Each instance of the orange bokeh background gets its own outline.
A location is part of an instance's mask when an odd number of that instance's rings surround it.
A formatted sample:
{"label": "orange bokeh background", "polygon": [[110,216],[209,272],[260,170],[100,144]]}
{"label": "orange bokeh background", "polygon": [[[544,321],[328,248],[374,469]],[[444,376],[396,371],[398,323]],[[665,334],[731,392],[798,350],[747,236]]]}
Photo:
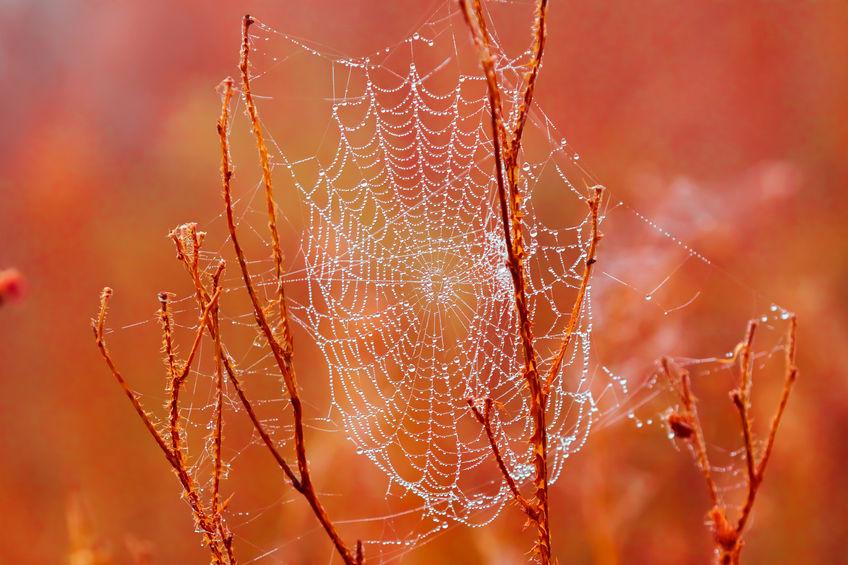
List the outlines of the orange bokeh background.
{"label": "orange bokeh background", "polygon": [[[180,276],[165,234],[180,222],[213,218],[219,213],[218,150],[214,127],[220,105],[213,87],[235,70],[241,16],[249,11],[275,27],[356,56],[404,38],[439,2],[317,0],[313,2],[11,2],[0,8],[0,66],[5,137],[0,138],[0,268],[17,267],[27,279],[24,300],[0,308],[0,507],[3,517],[0,558],[3,563],[56,563],[68,553],[66,507],[76,492],[83,498],[98,537],[120,563],[128,560],[125,539],[144,540],[159,563],[202,562],[206,559],[172,476],[97,356],[88,326],[103,284],[116,288],[125,320],[149,316],[155,307],[154,294]],[[537,99],[598,179],[649,214],[670,214],[661,206],[669,187],[689,186],[691,207],[710,202],[719,230],[697,242],[714,263],[799,315],[801,379],[791,402],[745,551],[751,563],[841,563],[848,534],[848,450],[844,435],[848,425],[845,230],[848,130],[848,4],[835,0],[676,3],[572,0],[552,3],[546,59]],[[554,542],[561,563],[708,563],[711,548],[703,518],[708,502],[689,458],[655,438],[614,427],[599,432],[554,489]],[[457,527],[403,558],[405,563],[520,563],[530,541],[513,509],[495,523],[482,531]],[[331,550],[296,499],[264,533],[281,547],[267,563],[326,563]],[[384,488],[369,464],[347,446],[331,462],[322,456],[315,472],[323,490],[332,491],[353,480],[333,471],[342,467],[362,476],[362,488]],[[148,351],[122,351],[125,368],[135,382],[159,383],[156,345]],[[381,512],[350,501],[333,503],[340,515],[350,518]],[[286,490],[266,467],[269,504]],[[313,449],[337,445],[318,437]],[[245,543],[244,556],[258,555]]]}

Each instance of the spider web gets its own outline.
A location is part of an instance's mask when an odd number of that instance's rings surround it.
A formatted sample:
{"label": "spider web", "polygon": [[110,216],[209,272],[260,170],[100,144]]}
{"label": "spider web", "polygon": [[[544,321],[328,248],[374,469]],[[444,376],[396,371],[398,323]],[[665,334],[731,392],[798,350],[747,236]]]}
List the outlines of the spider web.
{"label": "spider web", "polygon": [[[486,435],[467,405],[468,398],[493,398],[497,407],[492,425],[508,469],[519,486],[532,482],[529,417],[510,277],[497,203],[486,87],[455,2],[446,2],[405,40],[364,57],[346,57],[258,22],[252,28],[254,88],[271,148],[279,208],[297,245],[286,280],[294,320],[305,330],[325,361],[329,394],[328,417],[311,421],[311,426],[340,431],[388,478],[388,493],[412,494],[421,504],[365,519],[339,519],[337,523],[376,522],[368,547],[383,547],[382,560],[399,557],[457,523],[480,527],[493,521],[513,496],[494,463]],[[760,368],[772,363],[781,345],[781,326],[790,314],[723,271],[688,243],[705,235],[678,213],[656,218],[612,196],[602,210],[598,269],[589,287],[573,339],[547,398],[550,483],[561,478],[568,458],[583,448],[592,429],[624,420],[666,433],[660,414],[675,403],[655,374],[654,359],[667,354],[705,380],[728,371],[727,355],[748,318],[760,318],[767,336],[755,354]],[[582,166],[579,156],[536,103],[525,134],[520,178],[526,242],[527,295],[542,375],[559,347],[581,279],[590,233],[586,201],[597,182]],[[226,352],[240,368],[270,431],[281,445],[290,446],[289,409],[267,350],[253,327],[249,307],[242,302],[243,313],[222,320],[241,337]],[[496,63],[509,119],[513,119],[528,53],[508,54],[508,40],[495,34]],[[260,184],[250,185],[237,204],[241,229],[254,234],[252,257],[269,257]],[[212,367],[200,366],[195,374],[193,398],[182,413],[190,432],[203,439],[212,413]],[[723,490],[731,496],[738,491],[741,452],[712,446]],[[237,431],[228,422],[229,466],[261,445],[252,430]],[[232,510],[234,531],[290,499],[271,504],[246,496],[242,511]],[[526,3],[500,3],[491,8],[494,22],[529,15]],[[269,298],[273,292],[273,264],[265,258],[250,265]],[[750,311],[733,311],[723,296],[749,295]],[[273,555],[283,546],[274,541],[257,544],[256,560]],[[188,301],[182,313],[187,331],[195,314]],[[237,275],[230,273],[228,295],[241,290]],[[228,410],[240,412],[236,396],[228,390]],[[234,145],[251,146],[236,127]],[[202,259],[212,265],[221,254],[208,252]],[[194,465],[208,465],[208,447]],[[665,221],[677,224],[674,236]],[[425,519],[404,521],[412,513]]]}
{"label": "spider web", "polygon": [[[321,350],[329,371],[333,407],[351,441],[397,485],[421,497],[430,512],[470,524],[489,522],[511,497],[506,480],[480,485],[480,468],[491,469],[491,446],[465,399],[491,397],[499,408],[494,430],[510,473],[519,484],[530,480],[532,469],[528,438],[531,431],[513,299],[502,226],[496,212],[493,149],[487,130],[488,108],[484,80],[464,71],[454,35],[454,17],[424,26],[399,47],[375,58],[332,60],[337,82],[345,86],[333,98],[331,128],[339,132],[336,147],[325,161],[316,157],[294,162],[280,149],[276,155],[302,196],[306,219],[302,247],[309,302],[303,306],[303,321]],[[544,374],[559,345],[580,280],[589,238],[586,193],[573,185],[556,155],[575,158],[551,132],[537,131],[541,160],[523,162],[524,219],[527,231],[528,300]],[[565,460],[585,443],[596,407],[588,382],[591,308],[584,309],[565,362],[553,381],[548,402],[551,481],[558,479]],[[579,222],[562,228],[546,226],[534,211],[533,191],[542,174],[555,177],[568,188],[568,200],[561,206],[561,217]],[[516,83],[524,69],[502,56],[500,74],[506,83]],[[515,109],[520,91],[510,87],[510,103]],[[285,38],[260,24],[259,31]],[[322,57],[304,44],[295,42],[307,52]]]}

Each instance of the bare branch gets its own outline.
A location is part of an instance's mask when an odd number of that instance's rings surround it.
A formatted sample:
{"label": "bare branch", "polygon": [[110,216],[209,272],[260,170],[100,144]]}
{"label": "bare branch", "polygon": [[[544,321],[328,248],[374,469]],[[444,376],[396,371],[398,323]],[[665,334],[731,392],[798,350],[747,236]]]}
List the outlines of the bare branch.
{"label": "bare branch", "polygon": [[257,143],[266,191],[266,199],[269,217],[269,230],[272,236],[283,339],[282,344],[275,336],[255,289],[243,250],[240,244],[233,212],[230,182],[232,175],[228,137],[229,105],[232,94],[233,83],[231,79],[225,80],[221,116],[217,126],[222,152],[222,181],[228,230],[247,291],[253,307],[255,321],[265,337],[285,384],[292,407],[295,447],[299,475],[296,479],[288,466],[273,446],[273,442],[259,423],[232,368],[224,364],[242,402],[266,445],[294,486],[308,501],[314,513],[345,563],[351,565],[355,563],[356,556],[343,541],[321,502],[312,482],[307,458],[303,422],[303,410],[292,360],[292,348],[283,285],[283,264],[276,224],[276,209],[274,204],[268,155],[252,96],[250,92],[249,57],[250,50],[249,29],[254,20],[248,15],[244,17],[242,28],[242,49],[240,65],[243,92]]}
{"label": "bare branch", "polygon": [[751,408],[752,373],[751,354],[757,324],[754,320],[748,323],[745,339],[742,344],[740,355],[740,383],[738,389],[731,392],[731,398],[739,413],[745,449],[749,499],[749,504],[753,504],[753,498],[750,493],[756,489],[752,486],[758,482],[755,469],[755,459],[753,447],[753,439],[752,424],[750,412]]}
{"label": "bare branch", "polygon": [[788,403],[788,399],[798,374],[798,369],[795,363],[795,358],[797,323],[795,316],[792,316],[788,331],[787,340],[785,346],[785,372],[784,383],[778,406],[770,424],[767,441],[762,455],[757,468],[757,474],[761,482],[775,442],[776,434],[781,422],[783,414]]}
{"label": "bare branch", "polygon": [[587,201],[590,211],[590,241],[586,256],[582,278],[564,334],[561,346],[551,365],[546,379],[545,394],[547,395],[553,382],[560,368],[565,355],[575,332],[591,277],[596,259],[596,251],[598,243],[602,237],[598,228],[600,202],[604,187],[596,186],[592,197]]}
{"label": "bare branch", "polygon": [[271,236],[275,269],[277,301],[281,320],[283,349],[289,357],[292,352],[291,334],[289,326],[288,316],[283,283],[284,267],[284,257],[282,252],[277,224],[276,205],[274,200],[272,178],[269,155],[265,141],[256,106],[251,92],[249,55],[250,51],[249,28],[255,22],[251,16],[245,15],[242,22],[242,43],[239,67],[241,79],[242,93],[248,112],[258,151],[265,193],[269,232]]}
{"label": "bare branch", "polygon": [[469,398],[467,402],[477,420],[484,428],[497,463],[502,474],[514,497],[528,516],[532,519],[536,519],[536,509],[520,492],[513,478],[510,474],[504,462],[496,439],[493,432],[491,422],[491,413],[493,405],[492,399],[486,398],[484,402],[484,413],[477,407],[475,399]]}
{"label": "bare branch", "polygon": [[480,62],[487,82],[498,196],[507,254],[507,265],[513,282],[515,306],[524,360],[524,377],[527,385],[534,427],[530,442],[532,447],[535,476],[534,520],[538,534],[537,549],[543,565],[551,562],[551,549],[548,516],[547,438],[545,388],[538,372],[536,354],[525,289],[526,282],[524,262],[525,250],[523,234],[518,162],[524,123],[531,101],[543,50],[547,1],[539,0],[534,35],[533,54],[528,75],[525,79],[523,99],[515,129],[508,133],[504,120],[501,89],[493,60],[491,41],[480,0],[460,0],[460,7],[478,52]]}
{"label": "bare branch", "polygon": [[[102,290],[98,318],[92,322],[96,344],[104,360],[151,435],[176,473],[188,500],[197,524],[203,533],[203,538],[212,555],[213,563],[224,563],[224,557],[218,541],[215,537],[216,526],[204,510],[190,473],[178,451],[172,451],[167,444],[150,417],[143,408],[136,393],[131,390],[115,364],[107,347],[104,337],[105,322],[112,291],[108,286]],[[203,312],[198,322],[199,334],[201,335],[207,319],[211,305],[217,300],[217,291],[208,306]],[[185,366],[190,367],[193,352]]]}
{"label": "bare branch", "polygon": [[529,66],[529,70],[525,79],[525,85],[512,138],[516,141],[514,149],[516,156],[519,150],[523,131],[531,104],[545,46],[548,0],[540,0],[536,9],[535,22],[533,28],[533,44]]}
{"label": "bare branch", "polygon": [[678,373],[672,368],[670,360],[666,357],[662,357],[661,362],[663,373],[678,393],[683,407],[683,414],[672,413],[669,418],[669,423],[672,429],[683,430],[675,433],[682,438],[690,441],[694,450],[697,464],[703,475],[707,485],[711,500],[714,506],[719,505],[718,491],[712,475],[711,466],[707,453],[703,430],[697,410],[697,400],[692,393],[689,373],[683,369]]}
{"label": "bare branch", "polygon": [[733,526],[728,519],[727,508],[718,500],[717,490],[710,471],[701,424],[698,418],[688,376],[684,370],[677,382],[666,358],[662,360],[663,370],[680,395],[684,408],[684,414],[673,413],[669,417],[668,423],[675,435],[692,443],[698,465],[706,479],[713,505],[708,515],[712,526],[713,537],[718,553],[719,562],[723,565],[738,565],[743,544],[744,530],[751,514],[756,497],[762,484],[764,472],[772,452],[777,432],[798,372],[795,362],[795,355],[797,324],[794,315],[790,321],[784,346],[785,358],[784,384],[778,406],[771,422],[765,447],[760,459],[756,460],[753,445],[753,429],[751,417],[752,402],[751,397],[753,377],[752,350],[757,325],[755,321],[750,322],[744,339],[737,347],[739,366],[739,386],[731,392],[731,398],[738,413],[743,436],[747,474],[745,499],[738,509],[738,518]]}

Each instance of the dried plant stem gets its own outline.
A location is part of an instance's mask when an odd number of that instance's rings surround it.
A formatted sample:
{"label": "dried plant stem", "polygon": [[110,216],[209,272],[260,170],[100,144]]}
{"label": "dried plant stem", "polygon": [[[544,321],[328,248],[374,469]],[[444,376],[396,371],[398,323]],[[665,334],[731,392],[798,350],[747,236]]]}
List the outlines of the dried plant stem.
{"label": "dried plant stem", "polygon": [[283,335],[282,342],[276,336],[258,297],[239,238],[233,211],[231,188],[232,170],[229,147],[229,105],[233,90],[233,80],[227,79],[223,84],[222,112],[218,124],[218,131],[222,153],[222,184],[228,230],[249,298],[253,307],[255,321],[266,339],[284,382],[292,406],[295,447],[298,470],[297,476],[280,455],[273,442],[259,422],[234,372],[229,366],[225,367],[245,408],[264,442],[293,486],[307,501],[341,557],[348,564],[362,563],[360,552],[355,553],[345,544],[322,504],[312,482],[307,457],[303,421],[303,410],[293,364],[291,342],[283,286],[283,265],[276,225],[276,211],[271,188],[271,175],[268,163],[268,154],[255,106],[250,93],[249,62],[249,28],[254,20],[249,16],[244,17],[242,29],[243,35],[241,60],[239,65],[242,75],[242,87],[258,148],[265,186],[269,215],[269,229],[272,234],[279,305]]}
{"label": "dried plant stem", "polygon": [[174,350],[172,330],[171,326],[172,322],[169,306],[170,297],[165,291],[157,295],[160,303],[159,318],[163,336],[163,347],[166,357],[169,380],[168,387],[171,392],[169,399],[168,406],[171,446],[172,451],[181,457],[179,432],[178,428],[179,420],[178,400],[179,396],[178,377],[179,373],[176,364],[176,356]]}
{"label": "dried plant stem", "polygon": [[503,460],[499,446],[493,432],[491,421],[491,416],[493,405],[493,400],[487,397],[484,401],[484,410],[481,412],[474,399],[468,399],[467,401],[474,415],[480,424],[483,425],[495,457],[497,463],[515,499],[526,513],[530,516],[535,515],[536,511],[535,507],[521,494],[513,478],[509,472]]}
{"label": "dried plant stem", "polygon": [[[181,454],[178,437],[173,426],[170,430],[172,445],[178,446],[172,449],[158,430],[151,417],[144,409],[136,393],[132,391],[117,367],[109,351],[104,337],[106,317],[112,290],[105,287],[101,294],[100,309],[97,317],[92,323],[96,344],[105,362],[137,413],[178,477],[197,523],[202,532],[203,538],[212,556],[213,563],[235,563],[230,542],[225,542],[222,536],[218,535],[221,531],[220,521],[215,515],[211,516],[203,506],[191,475]],[[183,369],[175,376],[173,384],[181,384],[189,372],[211,310],[216,303],[221,290],[217,288],[203,310],[198,322],[198,330]],[[226,545],[222,552],[221,544]]]}
{"label": "dried plant stem", "polygon": [[669,424],[673,432],[678,438],[687,440],[692,445],[695,459],[707,483],[713,505],[709,513],[719,563],[723,565],[736,565],[740,563],[744,532],[762,483],[765,470],[772,452],[777,432],[798,372],[795,360],[797,322],[794,315],[790,320],[784,347],[785,359],[783,387],[778,405],[771,421],[765,446],[758,460],[754,447],[754,437],[751,414],[752,405],[751,394],[753,383],[752,349],[757,325],[754,321],[749,323],[744,340],[738,345],[739,377],[739,387],[731,392],[731,399],[739,415],[744,445],[746,464],[746,492],[745,499],[737,510],[738,516],[734,525],[728,518],[728,510],[719,500],[706,451],[702,428],[696,409],[688,372],[673,369],[668,359],[662,359],[662,370],[678,392],[682,405],[682,412],[672,413],[669,417]]}
{"label": "dried plant stem", "polygon": [[597,246],[602,237],[599,228],[599,215],[601,198],[603,193],[603,187],[595,185],[593,195],[587,202],[590,212],[590,227],[589,244],[586,254],[581,282],[571,311],[569,320],[565,329],[561,346],[554,358],[546,378],[545,392],[546,396],[553,382],[561,367],[563,360],[576,330],[593,271],[594,265],[597,261],[596,256]]}
{"label": "dried plant stem", "polygon": [[[206,323],[209,318],[209,313],[217,301],[217,293],[214,300],[210,299],[203,308],[203,314],[197,330],[187,359],[181,370],[177,372],[173,360],[174,356],[171,332],[171,321],[168,309],[169,298],[168,293],[159,293],[160,309],[159,316],[163,326],[164,344],[166,351],[171,379],[170,388],[171,394],[168,406],[171,444],[172,450],[176,457],[182,460],[184,456],[182,451],[179,427],[179,396],[182,385],[188,376],[194,358],[198,350]],[[223,264],[220,264],[219,270],[223,270]]]}
{"label": "dried plant stem", "polygon": [[767,464],[772,453],[777,431],[787,405],[789,396],[798,375],[798,369],[796,364],[797,319],[793,316],[790,320],[790,325],[785,352],[785,365],[784,382],[778,407],[771,421],[765,447],[757,468],[757,475],[762,479]]}
{"label": "dried plant stem", "polygon": [[[744,443],[748,485],[756,481],[753,442],[751,427],[752,423],[750,413],[750,397],[752,385],[752,377],[751,354],[757,323],[751,320],[748,325],[746,336],[739,355],[739,362],[740,384],[738,389],[731,392],[731,400],[739,413]],[[751,490],[749,485],[749,494]]]}
{"label": "dried plant stem", "polygon": [[[549,529],[546,404],[545,384],[538,372],[537,360],[526,294],[525,255],[521,206],[522,198],[519,187],[519,156],[523,131],[531,104],[545,43],[547,0],[538,0],[533,30],[533,47],[515,125],[509,132],[505,123],[501,90],[496,71],[491,41],[484,15],[481,0],[460,0],[460,6],[478,53],[481,65],[486,79],[490,112],[498,196],[507,252],[507,265],[513,282],[515,306],[524,360],[524,377],[527,385],[534,428],[530,441],[532,447],[535,474],[534,487],[534,501],[524,509],[536,526],[538,534],[536,549],[543,564],[551,563],[551,546]],[[499,465],[508,483],[511,479],[501,459]],[[500,451],[495,450],[496,459]]]}
{"label": "dried plant stem", "polygon": [[[223,439],[224,375],[222,365],[222,359],[224,355],[219,326],[219,309],[217,302],[213,307],[207,325],[211,328],[210,333],[213,337],[214,345],[215,377],[215,398],[213,432],[213,478],[211,502],[211,509],[218,522],[216,526],[222,529],[221,519],[223,508],[220,497],[220,488],[223,469],[223,457],[222,453]],[[223,271],[224,264],[222,260],[219,268],[213,276],[212,283],[213,288],[220,288],[220,277]],[[223,536],[225,541],[230,540],[227,546],[229,551],[232,552],[231,545],[232,535],[228,534]]]}
{"label": "dried plant stem", "polygon": [[[672,429],[685,430],[693,448],[697,465],[704,477],[713,507],[719,504],[717,487],[712,475],[711,466],[706,449],[706,445],[697,409],[697,399],[692,392],[689,371],[681,370],[676,375],[671,366],[670,360],[664,357],[660,362],[664,373],[678,391],[682,405],[682,414],[678,414],[678,419],[672,423]],[[685,432],[679,432],[681,436]]]}
{"label": "dried plant stem", "polygon": [[[227,355],[223,353],[220,358],[225,373],[228,380],[234,387],[241,403],[258,434],[274,458],[291,482],[296,490],[300,491],[301,487],[297,477],[280,452],[259,418],[244,390],[238,373]],[[208,292],[202,280],[197,263],[192,260],[193,256],[199,252],[199,246],[202,240],[192,234],[196,229],[195,224],[185,224],[173,231],[171,235],[177,250],[177,257],[184,265],[195,287],[195,296],[200,308],[208,299]],[[224,113],[219,122],[219,133],[222,123],[226,125],[229,120],[228,108],[232,93],[232,81],[229,79],[224,83],[228,85],[224,92],[225,102]],[[207,328],[213,340],[220,340],[220,330],[218,324],[212,324],[211,320],[207,320]],[[223,156],[229,168],[228,140],[226,145],[222,145],[222,149],[227,153]],[[229,176],[225,177],[224,182],[229,183],[232,174],[230,170]],[[229,186],[224,191],[225,198],[229,197]],[[190,245],[186,246],[184,240],[190,241]]]}
{"label": "dried plant stem", "polygon": [[251,89],[249,56],[250,52],[249,29],[254,22],[253,18],[249,15],[244,15],[242,22],[242,41],[239,66],[241,81],[242,94],[245,101],[253,132],[255,137],[262,173],[262,178],[265,191],[268,226],[272,242],[274,265],[275,269],[277,301],[281,320],[280,326],[283,333],[282,340],[283,349],[290,357],[292,353],[292,339],[290,330],[283,281],[284,269],[284,257],[281,249],[279,233],[277,226],[276,204],[274,199],[272,178],[269,155]]}

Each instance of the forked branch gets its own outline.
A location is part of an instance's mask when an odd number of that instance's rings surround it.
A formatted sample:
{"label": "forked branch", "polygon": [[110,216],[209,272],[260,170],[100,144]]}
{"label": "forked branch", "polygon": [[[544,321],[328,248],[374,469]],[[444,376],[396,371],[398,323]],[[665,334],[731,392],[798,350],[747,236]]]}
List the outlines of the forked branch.
{"label": "forked branch", "polygon": [[291,357],[292,345],[283,280],[285,270],[284,261],[277,224],[276,204],[274,198],[272,177],[269,154],[251,89],[249,56],[250,52],[250,41],[249,28],[255,22],[250,15],[244,15],[242,22],[242,41],[239,66],[242,92],[256,142],[262,174],[268,220],[268,230],[271,237],[275,272],[276,292],[275,299],[278,303],[283,352]]}
{"label": "forked branch", "polygon": [[[229,146],[229,106],[233,91],[233,82],[230,78],[223,82],[222,112],[217,125],[222,157],[221,168],[223,193],[228,230],[245,286],[253,308],[255,321],[265,338],[285,384],[292,408],[295,448],[298,470],[297,477],[280,455],[273,442],[259,422],[241,386],[234,380],[238,395],[262,439],[294,487],[309,503],[314,513],[345,563],[350,565],[362,563],[361,543],[354,552],[345,544],[322,504],[312,482],[307,456],[303,419],[303,409],[292,358],[293,351],[283,284],[284,268],[276,221],[276,205],[273,198],[272,180],[268,152],[257,111],[250,88],[249,62],[250,46],[249,28],[255,21],[249,16],[245,16],[242,25],[242,44],[240,66],[242,90],[256,141],[263,178],[275,266],[276,300],[279,304],[281,339],[277,336],[259,299],[239,237],[233,210],[231,187],[232,170]],[[236,377],[230,366],[224,366],[231,378]]]}
{"label": "forked branch", "polygon": [[[172,416],[170,420],[171,447],[159,431],[152,418],[143,407],[136,393],[131,389],[114,362],[105,340],[105,323],[112,291],[108,286],[102,290],[98,315],[92,324],[96,344],[105,362],[150,434],[175,472],[182,486],[198,527],[211,554],[213,564],[235,564],[231,537],[220,515],[218,505],[212,503],[212,508],[207,510],[202,502],[191,473],[185,461],[181,450],[178,429]],[[169,316],[165,316],[168,322],[163,331],[170,377],[172,378],[171,414],[178,411],[178,385],[184,381],[190,370],[211,311],[216,306],[221,288],[216,288],[203,309],[197,323],[197,329],[191,349],[183,367],[178,373],[171,369],[176,366],[173,356]]]}
{"label": "forked branch", "polygon": [[[547,0],[538,0],[536,10],[530,59],[522,87],[522,94],[515,123],[510,129],[505,122],[502,87],[498,78],[491,38],[487,26],[481,0],[459,0],[462,13],[478,52],[478,57],[486,79],[491,125],[498,199],[507,255],[506,263],[513,283],[515,308],[524,361],[524,378],[528,388],[530,413],[533,419],[533,433],[530,439],[535,473],[534,501],[528,503],[532,510],[528,514],[536,526],[538,535],[536,549],[543,564],[549,564],[552,558],[549,526],[548,495],[546,399],[546,385],[539,373],[526,292],[525,255],[522,215],[522,197],[519,184],[519,163],[522,135],[532,101],[545,44]],[[503,462],[493,442],[493,450],[503,473]],[[518,489],[513,483],[509,486],[515,495]],[[480,420],[479,410],[474,415]]]}
{"label": "forked branch", "polygon": [[470,397],[467,402],[477,420],[484,428],[497,463],[502,474],[515,499],[528,516],[535,521],[537,509],[520,493],[513,477],[509,472],[503,460],[501,452],[493,431],[491,417],[493,406],[493,400],[489,398],[484,399],[484,407],[482,412],[477,405],[477,401]]}
{"label": "forked branch", "polygon": [[590,212],[589,220],[590,224],[589,246],[586,253],[581,281],[562,340],[560,348],[553,360],[547,375],[545,386],[545,394],[547,395],[553,382],[561,367],[564,358],[577,328],[594,267],[597,261],[596,257],[597,247],[602,235],[599,230],[599,221],[600,207],[603,190],[603,186],[594,186],[592,195],[587,201]]}
{"label": "forked branch", "polygon": [[753,368],[752,355],[754,338],[757,325],[755,321],[750,322],[744,339],[737,348],[739,386],[729,394],[739,417],[744,446],[746,466],[746,494],[744,500],[737,510],[737,519],[733,524],[728,517],[728,508],[719,500],[706,451],[702,427],[698,417],[688,372],[672,367],[668,359],[664,358],[661,363],[662,370],[679,394],[682,407],[680,411],[671,413],[668,418],[668,424],[675,437],[690,443],[697,464],[706,481],[713,506],[709,513],[719,563],[723,565],[738,565],[743,545],[743,536],[762,482],[767,464],[772,453],[776,435],[798,373],[795,359],[797,323],[794,315],[790,319],[784,346],[784,382],[779,402],[770,424],[765,445],[758,458],[754,448],[754,435],[751,416],[752,404]]}

